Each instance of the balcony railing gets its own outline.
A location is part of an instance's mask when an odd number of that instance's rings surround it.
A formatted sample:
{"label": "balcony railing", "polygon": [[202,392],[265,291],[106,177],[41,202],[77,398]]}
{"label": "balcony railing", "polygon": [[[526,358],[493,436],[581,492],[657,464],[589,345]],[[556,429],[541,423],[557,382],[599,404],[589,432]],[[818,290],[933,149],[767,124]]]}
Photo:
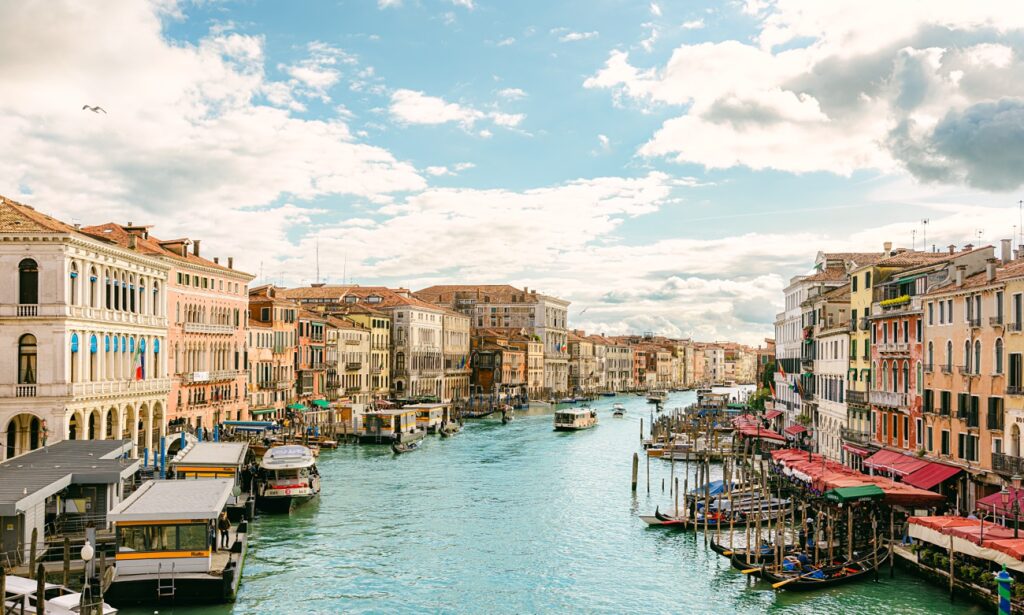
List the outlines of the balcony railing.
{"label": "balcony railing", "polygon": [[189,322],[185,322],[183,328],[186,333],[228,334],[229,335],[241,330],[231,325],[213,324]]}
{"label": "balcony railing", "polygon": [[38,305],[34,304],[21,304],[17,306],[17,316],[22,317],[33,317],[38,316]]}
{"label": "balcony railing", "polygon": [[847,402],[853,404],[868,405],[868,393],[863,391],[848,390],[846,394]]}
{"label": "balcony railing", "polygon": [[934,365],[930,363],[925,363],[924,365],[923,363],[923,368],[924,372],[928,373],[932,373],[934,370]]}
{"label": "balcony railing", "polygon": [[361,361],[350,361],[345,363],[345,369],[348,371],[356,371],[361,369],[362,363]]}
{"label": "balcony railing", "polygon": [[1008,477],[1015,475],[1024,474],[1024,458],[1018,456],[1014,456],[1002,453],[992,452],[992,469],[997,473]]}
{"label": "balcony railing", "polygon": [[1005,325],[1005,330],[1009,332],[1021,332],[1022,328],[1022,322],[1012,322]]}
{"label": "balcony railing", "polygon": [[181,379],[182,383],[187,384],[213,382],[222,382],[232,380],[238,377],[240,372],[235,370],[224,370],[222,371],[201,371],[185,372],[181,374]]}
{"label": "balcony railing", "polygon": [[346,394],[351,394],[358,393],[362,390],[360,386],[356,386],[352,387],[346,387],[345,390]]}
{"label": "balcony railing", "polygon": [[15,397],[36,397],[36,384],[19,384],[15,386]]}
{"label": "balcony railing", "polygon": [[71,394],[76,397],[85,396],[92,396],[126,394],[141,392],[157,392],[170,391],[171,378],[152,378],[154,379],[132,380],[98,381],[94,382],[75,383],[71,384]]}
{"label": "balcony railing", "polygon": [[899,392],[876,390],[871,390],[870,397],[871,404],[882,406],[897,408],[902,408],[907,406],[908,393]]}
{"label": "balcony railing", "polygon": [[843,440],[859,444],[869,444],[872,440],[872,436],[871,432],[858,430],[847,428],[841,428],[841,436]]}
{"label": "balcony railing", "polygon": [[944,374],[952,374],[953,370],[952,366],[948,364],[943,364],[941,367],[941,372]]}
{"label": "balcony railing", "polygon": [[968,318],[968,323],[971,328],[981,328],[981,316],[973,317]]}
{"label": "balcony railing", "polygon": [[990,326],[1003,326],[1003,317],[1004,316],[1000,315],[990,317],[989,322]]}
{"label": "balcony railing", "polygon": [[284,379],[275,381],[274,385],[277,390],[284,390],[289,389],[293,387],[293,381],[289,379]]}
{"label": "balcony railing", "polygon": [[1006,387],[1006,393],[1009,395],[1024,395],[1024,387],[1017,385],[1010,385]]}
{"label": "balcony railing", "polygon": [[975,376],[980,375],[973,370],[973,366],[969,365],[962,365],[957,368],[959,373],[964,376]]}

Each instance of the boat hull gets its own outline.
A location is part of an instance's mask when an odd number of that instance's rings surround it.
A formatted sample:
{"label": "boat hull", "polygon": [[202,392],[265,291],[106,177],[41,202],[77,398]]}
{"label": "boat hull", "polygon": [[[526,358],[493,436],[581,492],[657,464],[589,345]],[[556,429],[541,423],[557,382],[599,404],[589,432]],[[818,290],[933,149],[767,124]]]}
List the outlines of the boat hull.
{"label": "boat hull", "polygon": [[596,427],[596,423],[590,425],[584,426],[573,426],[559,425],[555,425],[554,431],[579,431],[589,429]]}
{"label": "boat hull", "polygon": [[297,507],[312,501],[319,497],[319,493],[310,493],[306,494],[282,495],[257,497],[256,508],[261,512],[271,514],[287,514]]}

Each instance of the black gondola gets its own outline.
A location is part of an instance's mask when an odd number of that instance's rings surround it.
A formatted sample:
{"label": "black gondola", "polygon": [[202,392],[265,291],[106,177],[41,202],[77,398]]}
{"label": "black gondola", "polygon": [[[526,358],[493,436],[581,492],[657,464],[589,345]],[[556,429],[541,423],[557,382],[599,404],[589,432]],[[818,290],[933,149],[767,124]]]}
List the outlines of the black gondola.
{"label": "black gondola", "polygon": [[808,591],[827,588],[842,585],[867,578],[875,571],[876,559],[879,567],[888,559],[888,550],[880,549],[877,554],[872,554],[865,558],[833,565],[828,565],[813,569],[805,567],[789,572],[777,572],[772,570],[766,565],[762,566],[760,577],[773,584],[774,589],[787,589],[797,591]]}

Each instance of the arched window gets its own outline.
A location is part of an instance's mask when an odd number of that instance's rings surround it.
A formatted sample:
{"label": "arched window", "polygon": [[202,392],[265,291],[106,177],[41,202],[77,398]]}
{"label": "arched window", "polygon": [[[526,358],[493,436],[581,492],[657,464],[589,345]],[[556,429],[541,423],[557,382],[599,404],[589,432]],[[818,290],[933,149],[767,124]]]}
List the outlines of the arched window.
{"label": "arched window", "polygon": [[98,279],[96,270],[94,267],[90,269],[89,284],[89,306],[94,308],[98,306],[99,298],[97,292]]}
{"label": "arched window", "polygon": [[952,371],[952,364],[953,360],[952,356],[953,348],[952,341],[947,339],[946,352],[946,365],[947,371]]}
{"label": "arched window", "polygon": [[902,390],[905,394],[909,392],[909,363],[904,360],[902,368]]}
{"label": "arched window", "polygon": [[964,344],[963,361],[963,365],[965,370],[969,372],[971,368],[972,364],[971,348],[971,344],[969,340],[965,340]]}
{"label": "arched window", "polygon": [[1003,340],[1000,338],[995,341],[994,372],[996,374],[1003,374]]}
{"label": "arched window", "polygon": [[18,353],[18,384],[36,384],[37,372],[37,341],[33,334],[24,334],[19,338]]}
{"label": "arched window", "polygon": [[78,278],[79,276],[77,263],[72,262],[70,276],[70,305],[78,305],[79,299],[79,283]]}
{"label": "arched window", "polygon": [[153,344],[153,354],[154,356],[152,372],[154,377],[158,377],[162,376],[161,370],[160,357],[159,355],[160,351],[160,344],[159,339],[154,339]]}
{"label": "arched window", "polygon": [[980,340],[976,340],[974,347],[974,365],[973,374],[981,374],[981,362],[982,346]]}
{"label": "arched window", "polygon": [[38,304],[38,266],[35,260],[29,259],[23,259],[19,264],[19,304],[33,305]]}
{"label": "arched window", "polygon": [[923,384],[923,370],[921,362],[917,362],[916,367],[916,382],[915,387],[917,394],[921,395]]}
{"label": "arched window", "polygon": [[898,365],[896,361],[894,361],[891,366],[892,374],[892,391],[896,392],[899,388],[898,377],[898,371],[899,373]]}
{"label": "arched window", "polygon": [[152,315],[156,316],[160,316],[159,300],[160,302],[159,291],[159,282],[154,281],[153,285],[152,296],[152,304],[151,309]]}
{"label": "arched window", "polygon": [[878,386],[879,390],[887,390],[888,386],[888,375],[887,362],[883,362],[881,368],[878,373],[876,377],[876,386]]}

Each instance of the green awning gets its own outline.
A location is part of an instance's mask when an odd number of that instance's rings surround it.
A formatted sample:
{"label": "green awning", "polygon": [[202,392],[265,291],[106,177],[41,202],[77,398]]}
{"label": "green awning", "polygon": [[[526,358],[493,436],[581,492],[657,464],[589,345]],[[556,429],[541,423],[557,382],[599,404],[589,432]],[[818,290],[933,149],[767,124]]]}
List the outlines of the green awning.
{"label": "green awning", "polygon": [[259,416],[274,413],[277,411],[275,408],[262,408],[258,409],[251,410],[251,416]]}
{"label": "green awning", "polygon": [[321,399],[313,400],[313,404],[321,408],[329,408],[330,406],[329,402],[325,400]]}
{"label": "green awning", "polygon": [[304,404],[293,403],[288,406],[288,408],[294,410],[298,411],[302,411],[306,410],[306,406],[302,405]]}
{"label": "green awning", "polygon": [[880,500],[884,498],[885,493],[881,488],[876,485],[865,485],[861,486],[836,488],[825,493],[824,496],[828,501],[839,503],[849,503]]}
{"label": "green awning", "polygon": [[899,284],[906,283],[917,279],[926,275],[922,273],[920,274],[912,275],[896,279],[894,283]]}

